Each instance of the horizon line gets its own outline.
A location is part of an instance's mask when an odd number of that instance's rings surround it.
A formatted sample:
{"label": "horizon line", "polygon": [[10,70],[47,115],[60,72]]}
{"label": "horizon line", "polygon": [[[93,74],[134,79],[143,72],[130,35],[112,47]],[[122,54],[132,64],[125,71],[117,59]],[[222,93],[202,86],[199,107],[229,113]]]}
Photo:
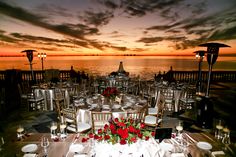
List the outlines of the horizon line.
{"label": "horizon line", "polygon": [[[195,54],[180,55],[178,54],[65,54],[67,55],[59,54],[50,54],[46,56],[55,57],[70,56],[195,56]],[[18,54],[20,55],[0,55],[0,57],[24,57],[27,55],[23,54]],[[219,56],[234,57],[236,57],[236,54],[228,53],[230,54],[219,54]],[[36,56],[37,56],[37,54],[33,55]]]}

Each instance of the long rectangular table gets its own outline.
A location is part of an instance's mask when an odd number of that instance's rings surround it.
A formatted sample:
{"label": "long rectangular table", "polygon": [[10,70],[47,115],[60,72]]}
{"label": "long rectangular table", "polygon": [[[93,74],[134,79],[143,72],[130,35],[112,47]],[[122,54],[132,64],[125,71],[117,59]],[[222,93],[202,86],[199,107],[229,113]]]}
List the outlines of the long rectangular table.
{"label": "long rectangular table", "polygon": [[[22,147],[28,144],[35,144],[39,147],[38,148],[35,152],[38,156],[38,157],[42,157],[43,152],[43,148],[41,146],[40,142],[43,136],[49,139],[50,144],[48,150],[48,157],[73,157],[74,153],[69,152],[69,149],[72,143],[82,144],[82,139],[85,135],[80,135],[78,139],[78,134],[68,134],[66,138],[64,139],[59,139],[59,141],[54,141],[51,139],[51,135],[48,133],[31,133],[33,134],[29,134],[19,141],[15,140],[11,141],[6,141],[6,143],[3,147],[3,149],[0,153],[0,157],[10,157],[19,156],[19,157],[24,155],[24,152],[21,151]],[[235,145],[232,144],[227,146],[223,145],[221,142],[217,141],[216,140],[212,135],[205,133],[183,133],[182,136],[187,140],[189,144],[187,148],[187,152],[189,152],[184,155],[186,156],[199,157],[210,156],[208,157],[215,156],[213,155],[217,152],[221,152],[220,153],[224,152],[224,155],[215,155],[216,157],[225,156],[232,156],[232,157],[236,155],[236,149]],[[210,153],[206,151],[199,149],[195,144],[200,141],[204,141],[209,143],[213,146]],[[179,147],[179,146],[175,139],[171,138],[173,139],[164,139],[163,142],[169,143],[173,144],[174,147]],[[160,149],[159,144],[157,144],[155,149],[154,147],[153,150],[156,149]],[[92,156],[88,153],[89,151],[88,149],[85,153],[89,156]],[[163,156],[163,153],[159,153],[162,155],[159,156]],[[171,154],[168,155],[172,156]],[[171,152],[174,153],[176,152]]]}

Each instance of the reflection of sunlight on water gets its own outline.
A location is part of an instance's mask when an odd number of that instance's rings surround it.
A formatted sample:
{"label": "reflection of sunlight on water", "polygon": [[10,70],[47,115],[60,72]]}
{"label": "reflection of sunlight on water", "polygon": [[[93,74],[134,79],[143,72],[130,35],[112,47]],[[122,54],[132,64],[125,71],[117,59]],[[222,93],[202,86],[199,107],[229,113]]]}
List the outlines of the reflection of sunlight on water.
{"label": "reflection of sunlight on water", "polygon": [[[198,70],[198,62],[194,56],[181,57],[177,57],[171,56],[170,57],[164,56],[75,56],[71,57],[47,57],[44,63],[45,69],[52,69],[69,70],[72,64],[76,71],[84,71],[90,74],[97,75],[107,75],[113,71],[118,71],[119,62],[123,60],[124,69],[129,72],[130,76],[139,76],[143,78],[151,78],[160,71],[163,73],[164,71],[167,72],[172,65],[173,70],[182,71],[184,70],[189,71],[194,71]],[[29,70],[29,63],[26,57],[0,57],[0,70],[12,69],[16,69]],[[220,56],[217,60],[213,67],[213,70],[229,70],[236,71],[236,57],[224,57]],[[33,61],[33,70],[41,70],[41,62],[36,56]],[[204,58],[202,70],[208,70],[208,65],[206,60]]]}

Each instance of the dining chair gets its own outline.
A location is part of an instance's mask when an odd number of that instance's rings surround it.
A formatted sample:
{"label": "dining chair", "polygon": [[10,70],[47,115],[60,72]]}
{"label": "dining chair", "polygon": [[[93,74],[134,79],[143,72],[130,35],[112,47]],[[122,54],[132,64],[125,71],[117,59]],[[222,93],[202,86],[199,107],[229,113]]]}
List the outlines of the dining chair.
{"label": "dining chair", "polygon": [[182,95],[179,101],[179,109],[182,110],[188,109],[192,109],[195,102],[196,93],[196,89],[194,88],[186,88],[181,95]]}
{"label": "dining chair", "polygon": [[54,110],[56,111],[57,115],[57,119],[60,121],[62,121],[62,117],[63,117],[62,113],[62,109],[64,105],[64,99],[57,98],[53,98]]}
{"label": "dining chair", "polygon": [[128,112],[127,113],[127,118],[131,118],[136,121],[140,121],[139,122],[143,121],[143,118],[144,116],[142,111],[130,111]]}
{"label": "dining chair", "polygon": [[164,95],[165,103],[164,109],[168,111],[174,111],[174,102],[175,104],[174,97],[174,91],[172,87],[165,87],[161,89],[161,93]]}
{"label": "dining chair", "polygon": [[45,110],[45,107],[44,98],[41,90],[36,91],[35,89],[32,89],[32,92],[29,94],[27,94],[27,101],[29,108],[29,110]]}
{"label": "dining chair", "polygon": [[153,127],[153,128],[160,127],[162,123],[163,117],[164,108],[165,104],[165,100],[163,95],[161,93],[160,96],[159,100],[156,105],[155,112],[151,112],[151,115],[149,110],[149,114],[146,115],[144,119],[144,123],[148,126]]}
{"label": "dining chair", "polygon": [[20,103],[21,107],[26,107],[28,111],[29,109],[29,108],[27,100],[28,96],[26,95],[30,94],[30,95],[32,94],[28,92],[27,94],[26,90],[25,92],[22,84],[17,84],[18,91],[21,99],[20,98]]}
{"label": "dining chair", "polygon": [[67,125],[66,129],[70,132],[79,133],[83,133],[89,131],[91,129],[91,125],[87,123],[79,122],[77,120],[77,110],[74,108],[63,108],[62,111],[63,119],[62,121]]}
{"label": "dining chair", "polygon": [[105,124],[109,124],[109,121],[112,117],[112,113],[110,112],[96,112],[94,111],[90,114],[92,114],[92,130],[94,134],[98,129],[103,128]]}

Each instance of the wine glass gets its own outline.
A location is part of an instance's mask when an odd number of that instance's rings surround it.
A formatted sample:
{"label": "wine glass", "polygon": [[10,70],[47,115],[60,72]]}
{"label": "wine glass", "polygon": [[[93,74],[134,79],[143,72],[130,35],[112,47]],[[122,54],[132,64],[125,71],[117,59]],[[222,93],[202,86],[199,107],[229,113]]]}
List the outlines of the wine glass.
{"label": "wine glass", "polygon": [[215,135],[216,139],[220,140],[221,138],[222,140],[222,131],[223,129],[222,120],[218,120],[218,122],[216,124],[216,128]]}
{"label": "wine glass", "polygon": [[222,143],[226,145],[230,144],[231,143],[230,140],[230,130],[226,127],[224,128],[223,129],[223,134],[224,134],[222,139]]}
{"label": "wine glass", "polygon": [[51,125],[50,129],[51,131],[51,137],[54,138],[57,136],[57,131],[56,133],[57,127],[57,123],[56,122],[52,122]]}
{"label": "wine glass", "polygon": [[176,125],[177,134],[178,138],[181,134],[183,129],[183,122],[181,121],[179,121],[177,127]]}
{"label": "wine glass", "polygon": [[62,122],[60,124],[60,130],[61,138],[65,138],[66,136],[66,123]]}
{"label": "wine glass", "polygon": [[2,136],[0,139],[0,151],[4,150],[3,149],[2,146],[3,146],[5,142],[4,143],[4,138]]}
{"label": "wine glass", "polygon": [[18,127],[16,131],[17,133],[17,138],[20,140],[22,138],[24,130],[24,127],[22,125],[18,125]]}
{"label": "wine glass", "polygon": [[48,138],[44,137],[42,137],[41,142],[41,147],[43,147],[43,153],[46,157],[47,153],[47,149],[49,145],[49,141]]}

